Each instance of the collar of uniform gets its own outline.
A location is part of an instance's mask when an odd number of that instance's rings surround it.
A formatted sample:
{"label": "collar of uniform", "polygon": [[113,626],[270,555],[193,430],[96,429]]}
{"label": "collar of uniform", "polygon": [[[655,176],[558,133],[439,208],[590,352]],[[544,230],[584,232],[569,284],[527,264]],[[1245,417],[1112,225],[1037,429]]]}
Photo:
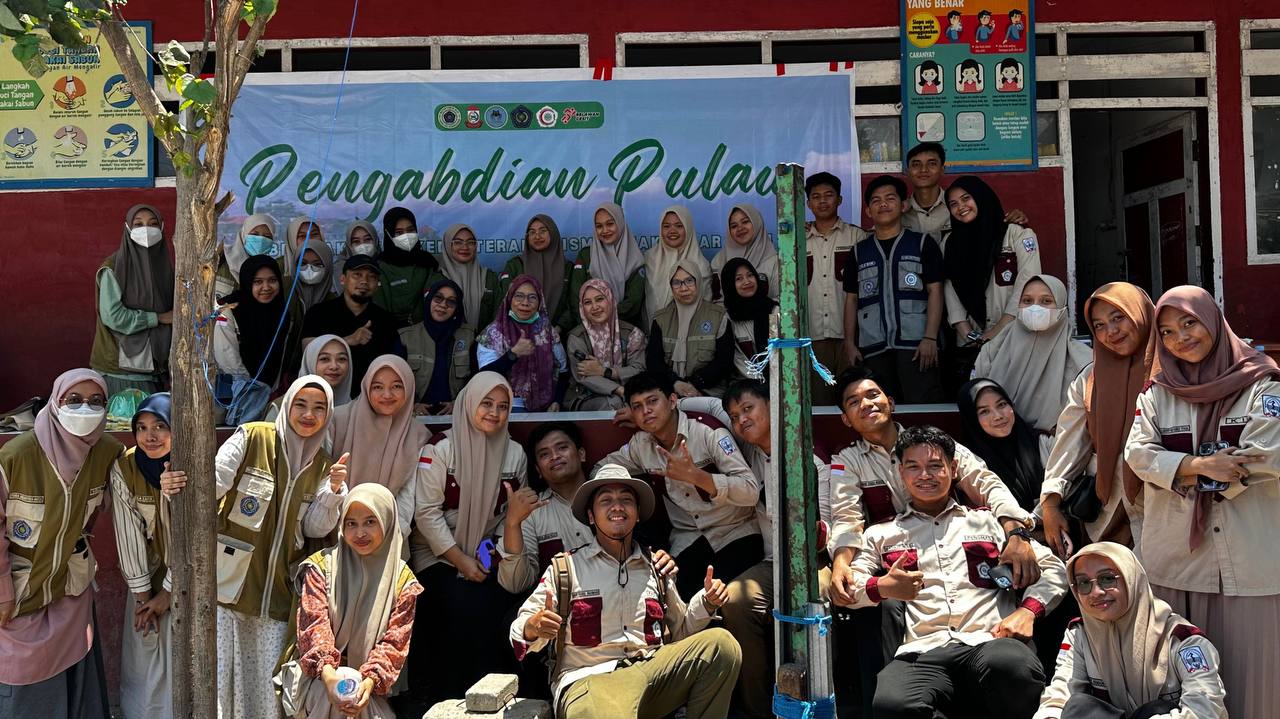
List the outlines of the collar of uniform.
{"label": "collar of uniform", "polygon": [[906,508],[901,514],[902,517],[915,517],[924,521],[933,521],[953,513],[965,514],[966,508],[953,497],[951,497],[943,511],[937,515],[929,515],[919,511],[908,500]]}
{"label": "collar of uniform", "polygon": [[544,490],[540,496],[540,499],[556,501],[568,507],[571,507],[572,503],[570,499],[566,499],[553,489],[549,488]]}
{"label": "collar of uniform", "polygon": [[808,224],[806,235],[808,237],[827,237],[841,232],[847,223],[838,215],[832,227],[827,233],[818,233],[817,226],[816,220]]}
{"label": "collar of uniform", "polygon": [[[600,545],[595,535],[594,530],[592,530],[591,537],[586,545],[580,550],[586,555],[602,555],[610,559],[615,559],[612,555]],[[637,559],[643,559],[640,548],[633,538],[632,547],[632,551],[627,561],[628,564]]]}
{"label": "collar of uniform", "polygon": [[928,208],[922,207],[916,200],[914,192],[909,195],[907,202],[908,207],[907,212],[917,212],[927,215],[932,214],[933,211],[945,205],[944,198],[946,191],[940,188],[938,197],[932,205]]}
{"label": "collar of uniform", "polygon": [[[892,460],[893,457],[893,448],[886,449],[878,445],[871,442],[860,436],[853,446],[862,454],[868,454],[876,450],[882,451],[889,455]],[[904,427],[894,419],[894,423],[898,436],[904,431]]]}
{"label": "collar of uniform", "polygon": [[[685,412],[677,409],[678,416],[677,431],[677,435],[676,440],[683,438],[687,441],[690,436],[690,424],[696,420],[691,419]],[[657,438],[653,437],[655,444],[657,444]]]}

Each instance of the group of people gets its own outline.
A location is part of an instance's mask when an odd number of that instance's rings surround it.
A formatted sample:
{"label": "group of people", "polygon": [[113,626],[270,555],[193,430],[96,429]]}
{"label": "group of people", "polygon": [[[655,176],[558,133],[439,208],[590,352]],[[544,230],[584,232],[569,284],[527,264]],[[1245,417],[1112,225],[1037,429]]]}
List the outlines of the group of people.
{"label": "group of people", "polygon": [[[220,261],[214,349],[235,430],[217,451],[217,690],[221,717],[415,717],[491,672],[520,674],[522,695],[547,697],[559,716],[772,717],[775,484],[769,390],[744,364],[768,342],[778,259],[759,211],[741,204],[729,216],[727,248],[708,264],[683,207],[664,212],[661,242],[642,256],[618,206],[596,212],[596,242],[569,262],[552,217],[530,220],[524,252],[496,274],[477,265],[473,230],[451,226],[439,259],[422,250],[412,213],[389,210],[382,235],[361,222],[336,258],[309,222],[292,222],[285,236],[284,269],[301,268],[294,298],[274,256],[271,218],[253,215]],[[809,179],[810,327],[816,357],[840,376],[814,400],[836,406],[849,433],[835,454],[815,447],[811,478],[820,549],[814,568],[831,611],[836,687],[842,713],[869,717],[1268,718],[1280,669],[1280,565],[1264,556],[1280,528],[1280,368],[1234,334],[1209,294],[1180,286],[1157,300],[1124,281],[1101,286],[1083,307],[1091,344],[1073,339],[1063,283],[1041,271],[1035,237],[980,179],[961,177],[942,189],[943,150],[926,144],[911,151],[907,183],[889,176],[872,179],[863,198],[874,227],[866,232],[839,219],[840,181],[823,173]],[[91,366],[59,376],[34,428],[0,449],[0,719],[47,707],[47,716],[108,716],[89,532],[97,512],[109,510],[128,598],[122,632],[121,701],[125,717],[168,716],[170,647],[169,498],[206,478],[208,468],[172,466],[171,402],[162,385],[172,314],[172,274],[156,209],[139,205],[128,212],[125,238],[97,275],[99,323]],[[580,426],[563,420],[536,425],[522,444],[511,436],[512,413],[560,409],[609,409],[632,436],[604,456],[589,456]],[[898,423],[897,404],[956,400],[961,434]],[[132,418],[133,448],[104,433],[107,400],[126,388],[149,393]],[[448,428],[433,436],[419,415],[441,415]]]}

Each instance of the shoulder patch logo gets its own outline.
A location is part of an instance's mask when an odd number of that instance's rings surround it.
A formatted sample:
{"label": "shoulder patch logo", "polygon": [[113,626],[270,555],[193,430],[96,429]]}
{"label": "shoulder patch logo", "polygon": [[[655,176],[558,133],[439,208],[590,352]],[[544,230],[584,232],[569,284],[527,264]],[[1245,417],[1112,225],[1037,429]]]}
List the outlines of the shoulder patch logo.
{"label": "shoulder patch logo", "polygon": [[719,439],[718,443],[723,452],[726,456],[731,455],[736,451],[736,447],[731,439],[727,437]]}
{"label": "shoulder patch logo", "polygon": [[704,333],[709,333],[712,329],[712,323],[709,321],[704,321],[700,327],[700,331]]}
{"label": "shoulder patch logo", "polygon": [[1264,417],[1280,418],[1280,396],[1270,395],[1262,395],[1262,409]]}
{"label": "shoulder patch logo", "polygon": [[1211,669],[1206,656],[1200,647],[1192,646],[1183,648],[1179,652],[1179,656],[1182,663],[1188,674],[1194,674]]}
{"label": "shoulder patch logo", "polygon": [[1022,240],[1023,247],[1026,252],[1031,253],[1036,251],[1036,241],[1032,238],[1027,238]]}

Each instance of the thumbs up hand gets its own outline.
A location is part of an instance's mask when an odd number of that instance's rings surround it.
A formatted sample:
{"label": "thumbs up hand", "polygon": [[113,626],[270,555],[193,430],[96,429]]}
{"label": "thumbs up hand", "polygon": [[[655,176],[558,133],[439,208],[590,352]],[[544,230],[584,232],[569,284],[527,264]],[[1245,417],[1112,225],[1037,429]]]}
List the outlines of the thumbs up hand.
{"label": "thumbs up hand", "polygon": [[529,337],[526,330],[521,329],[521,338],[512,346],[510,351],[518,357],[524,357],[532,353],[535,348],[534,342]]}
{"label": "thumbs up hand", "polygon": [[340,493],[348,477],[348,469],[347,465],[350,458],[350,453],[346,452],[341,456],[339,460],[331,465],[330,470],[330,485],[334,494]]}
{"label": "thumbs up hand", "polygon": [[167,496],[172,496],[177,494],[187,485],[186,472],[178,470],[172,470],[168,461],[164,462],[164,470],[161,474],[160,479],[161,492]]}
{"label": "thumbs up hand", "polygon": [[877,588],[881,596],[908,601],[915,599],[924,585],[923,573],[919,571],[907,571],[901,567],[909,554],[903,551],[890,568],[887,574],[879,578]]}
{"label": "thumbs up hand", "polygon": [[548,586],[544,589],[545,595],[544,607],[531,616],[526,623],[522,633],[526,641],[534,641],[538,639],[553,639],[557,637],[560,630],[562,619],[556,612],[556,602],[552,589]]}
{"label": "thumbs up hand", "polygon": [[373,337],[372,322],[371,319],[349,336],[345,338],[350,346],[355,346],[363,345],[370,342]]}
{"label": "thumbs up hand", "polygon": [[714,567],[709,565],[704,580],[704,594],[703,598],[708,610],[714,612],[725,604],[729,599],[727,587],[722,580],[714,578]]}

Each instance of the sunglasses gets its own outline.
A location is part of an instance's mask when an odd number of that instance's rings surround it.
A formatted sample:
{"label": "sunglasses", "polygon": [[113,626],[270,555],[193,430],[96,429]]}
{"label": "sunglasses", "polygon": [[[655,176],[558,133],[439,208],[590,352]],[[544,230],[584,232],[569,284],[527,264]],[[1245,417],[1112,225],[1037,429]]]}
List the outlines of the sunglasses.
{"label": "sunglasses", "polygon": [[1120,577],[1114,574],[1100,574],[1095,579],[1091,579],[1084,577],[1077,577],[1072,582],[1072,586],[1076,593],[1082,596],[1086,596],[1091,593],[1095,584],[1104,592],[1119,587]]}

